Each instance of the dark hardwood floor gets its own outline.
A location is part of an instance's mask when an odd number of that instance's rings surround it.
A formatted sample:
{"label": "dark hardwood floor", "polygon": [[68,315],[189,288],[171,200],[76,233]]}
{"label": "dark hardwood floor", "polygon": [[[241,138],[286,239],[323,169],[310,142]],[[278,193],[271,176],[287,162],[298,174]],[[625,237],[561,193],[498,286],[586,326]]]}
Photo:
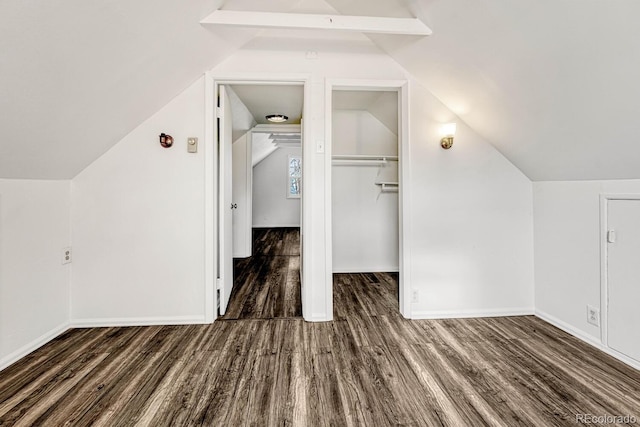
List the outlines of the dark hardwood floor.
{"label": "dark hardwood floor", "polygon": [[335,275],[335,321],[310,324],[299,318],[220,320],[210,325],[72,329],[0,373],[0,425],[193,426],[376,426],[399,425],[424,426],[575,426],[577,414],[608,415],[633,415],[640,420],[640,373],[535,317],[411,321],[402,318],[397,311],[397,278],[391,273]]}
{"label": "dark hardwood floor", "polygon": [[301,317],[302,313],[300,278],[300,245],[299,228],[254,228],[253,233],[252,257],[242,259],[234,259],[234,285],[226,312],[222,318],[226,320],[235,319],[273,319],[278,318]]}

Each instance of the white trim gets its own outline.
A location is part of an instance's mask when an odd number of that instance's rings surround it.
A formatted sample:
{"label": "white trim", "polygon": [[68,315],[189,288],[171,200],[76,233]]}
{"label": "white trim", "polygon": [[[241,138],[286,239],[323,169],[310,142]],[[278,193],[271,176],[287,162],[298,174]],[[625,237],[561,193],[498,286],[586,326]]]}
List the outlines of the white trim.
{"label": "white trim", "polygon": [[608,269],[608,265],[607,260],[608,256],[607,245],[608,207],[608,197],[601,193],[599,198],[600,216],[600,300],[600,338],[603,345],[608,347],[608,337],[607,333],[608,319]]}
{"label": "white trim", "polygon": [[434,319],[454,319],[492,317],[502,317],[523,316],[534,315],[535,311],[533,307],[524,307],[522,308],[498,308],[494,309],[472,310],[444,311],[419,311],[413,310],[411,319],[417,320]]}
{"label": "white trim", "polygon": [[595,337],[584,332],[561,320],[549,314],[539,310],[535,310],[535,316],[573,336],[613,357],[635,369],[640,370],[640,362],[634,360],[606,346]]}
{"label": "white trim", "polygon": [[300,270],[302,309],[302,315],[305,320],[309,320],[313,305],[312,294],[312,278],[311,263],[314,254],[311,236],[313,224],[312,218],[313,212],[311,201],[311,197],[305,195],[304,191],[305,187],[311,188],[310,184],[315,182],[313,178],[314,163],[316,152],[313,146],[315,141],[311,136],[311,132],[313,120],[307,120],[306,117],[312,114],[312,83],[311,76],[307,76],[305,82],[303,90],[304,94],[303,99],[303,110],[300,127],[301,137],[301,147],[303,162],[303,182],[301,202],[300,228],[301,250]]}
{"label": "white trim", "polygon": [[600,331],[601,345],[608,350],[626,358],[629,358],[621,354],[610,348],[608,342],[608,244],[607,240],[608,224],[608,200],[640,200],[640,194],[628,193],[614,194],[616,193],[601,193],[599,198],[600,204],[600,270],[601,274],[600,281]]}
{"label": "white trim", "polygon": [[423,36],[432,35],[432,30],[417,18],[404,18],[318,14],[287,13],[252,11],[228,10],[217,9],[199,22],[199,24],[236,26],[254,28],[278,28],[312,30],[324,30],[406,35]]}
{"label": "white trim", "polygon": [[370,79],[327,79],[327,84],[330,84],[334,89],[342,91],[383,91],[398,90],[408,84],[408,80]]}
{"label": "white trim", "polygon": [[[214,101],[218,86],[226,84],[255,85],[302,85],[304,93],[303,107],[306,112],[310,112],[311,82],[311,75],[296,73],[242,73],[220,74],[211,71],[206,73],[205,86],[205,146],[212,155],[205,154],[205,233],[205,308],[206,318],[209,323],[213,322],[215,316],[217,303],[216,298],[215,285],[218,257],[216,246],[217,239],[216,230],[218,222],[217,211],[214,207],[216,202],[215,195],[217,191],[218,162],[215,142],[217,129],[214,123],[216,115]],[[313,222],[309,220],[304,223],[304,231],[305,238],[302,251],[305,255],[302,259],[302,271],[301,286],[311,286],[309,274],[311,269],[308,264],[312,258],[309,239],[312,233],[311,226]],[[305,289],[302,305],[303,316],[311,309],[311,292]],[[311,215],[309,202],[309,198],[303,198],[302,212],[305,218]],[[304,142],[310,140],[308,128],[304,128]],[[303,168],[303,193],[305,184],[305,171],[310,168]],[[303,146],[303,158],[306,151]],[[207,209],[213,210],[207,215]]]}
{"label": "white trim", "polygon": [[253,228],[299,228],[302,226],[299,224],[287,224],[267,225],[255,225],[254,223]]}
{"label": "white trim", "polygon": [[211,323],[215,320],[216,308],[218,304],[217,299],[216,285],[217,235],[217,211],[215,207],[215,196],[217,192],[217,152],[215,144],[215,89],[214,78],[212,72],[206,72],[205,77],[205,91],[204,95],[205,109],[205,127],[203,151],[205,167],[204,198],[204,211],[205,219],[204,230],[205,234],[204,238],[205,242],[204,248],[205,266],[204,276],[205,280],[204,287],[204,294],[205,316],[207,322]]}
{"label": "white trim", "polygon": [[246,151],[246,170],[246,187],[247,191],[245,197],[246,211],[244,229],[245,227],[245,255],[248,257],[252,255],[253,251],[253,237],[252,233],[253,223],[253,168],[252,159],[253,133],[250,129],[246,135],[247,140]]}
{"label": "white trim", "polygon": [[407,80],[400,88],[398,95],[399,111],[399,144],[398,151],[399,161],[398,198],[400,223],[399,228],[399,258],[401,274],[399,276],[399,301],[400,313],[406,318],[412,318],[412,307],[410,295],[412,294],[410,238],[414,234],[411,220],[412,206],[411,196],[412,192],[411,166],[410,123],[409,83]]}
{"label": "white trim", "polygon": [[599,195],[609,200],[640,200],[640,193],[619,193],[621,194],[613,193],[603,193]]}
{"label": "white trim", "polygon": [[316,314],[312,314],[309,318],[305,318],[305,321],[310,322],[325,322],[330,321],[333,319],[328,319],[326,315],[323,313],[314,313]]}
{"label": "white trim", "polygon": [[19,360],[34,351],[46,344],[58,336],[70,329],[70,323],[65,322],[42,335],[0,359],[0,371],[1,371]]}
{"label": "white trim", "polygon": [[76,328],[111,327],[144,326],[169,325],[177,325],[200,324],[212,323],[207,321],[206,316],[172,316],[168,317],[136,317],[114,318],[99,318],[77,319],[72,319],[69,327]]}
{"label": "white trim", "polygon": [[373,267],[349,269],[334,269],[333,272],[335,274],[357,274],[362,273],[360,274],[375,273],[399,273],[399,269],[398,266],[386,268],[378,266]]}
{"label": "white trim", "polygon": [[[303,73],[253,73],[235,72],[228,74],[219,74],[211,71],[210,74],[217,85],[264,85],[266,84],[275,86],[280,85],[288,86],[293,85],[304,85],[307,81],[311,82],[311,75]],[[285,129],[289,126],[299,126],[297,125],[288,125],[278,125],[280,129]],[[258,130],[270,125],[267,124],[263,125],[258,125]]]}
{"label": "white trim", "polygon": [[395,90],[398,94],[398,144],[399,194],[398,198],[399,220],[399,311],[406,318],[413,318],[410,294],[412,288],[410,278],[410,239],[412,235],[411,218],[410,139],[409,82],[405,80],[340,79],[327,79],[325,83],[325,220],[325,237],[326,297],[327,316],[330,321],[333,317],[333,306],[332,219],[332,94],[334,90],[386,91]]}
{"label": "white trim", "polygon": [[325,316],[327,321],[333,320],[333,257],[332,234],[333,229],[332,222],[332,156],[332,99],[334,84],[335,80],[325,79],[325,126],[324,133],[325,137],[324,144],[324,192],[325,252],[325,307],[326,312]]}

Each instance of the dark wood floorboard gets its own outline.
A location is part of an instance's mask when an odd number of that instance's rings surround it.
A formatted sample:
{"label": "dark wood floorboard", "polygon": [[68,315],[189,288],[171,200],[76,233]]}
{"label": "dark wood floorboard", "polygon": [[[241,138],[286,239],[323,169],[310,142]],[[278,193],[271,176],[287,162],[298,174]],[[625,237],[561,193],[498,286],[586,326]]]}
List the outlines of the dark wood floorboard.
{"label": "dark wood floorboard", "polygon": [[302,311],[300,277],[300,245],[299,228],[253,228],[253,235],[252,256],[244,259],[234,259],[234,285],[226,312],[222,319],[229,320],[236,319],[265,319],[301,317]]}
{"label": "dark wood floorboard", "polygon": [[[382,273],[334,275],[334,322],[308,323],[296,317],[251,318],[234,320],[221,319],[210,325],[72,329],[0,373],[0,426],[90,426],[396,426],[576,426],[576,414],[640,416],[640,373],[577,339],[532,316],[476,319],[406,320],[398,314],[397,275]],[[261,251],[288,250],[296,245],[283,239],[274,242],[262,235]]]}

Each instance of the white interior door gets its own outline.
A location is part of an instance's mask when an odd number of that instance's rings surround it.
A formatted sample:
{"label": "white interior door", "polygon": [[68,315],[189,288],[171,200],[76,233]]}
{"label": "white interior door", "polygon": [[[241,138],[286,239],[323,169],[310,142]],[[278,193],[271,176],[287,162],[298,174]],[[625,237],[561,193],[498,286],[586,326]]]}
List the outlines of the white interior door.
{"label": "white interior door", "polygon": [[232,122],[231,103],[223,85],[219,86],[218,130],[219,142],[219,157],[220,161],[219,174],[219,236],[220,240],[219,255],[220,316],[226,312],[233,284],[233,261],[232,252],[233,246],[232,213],[233,207],[232,194]]}
{"label": "white interior door", "polygon": [[251,150],[251,134],[247,133],[232,143],[232,162],[233,166],[232,191],[233,207],[232,211],[233,235],[233,258],[245,258],[251,256],[251,244],[252,224],[251,211],[252,197],[251,193],[252,177]]}
{"label": "white interior door", "polygon": [[608,200],[608,271],[607,288],[608,292],[607,323],[607,334],[609,347],[634,359],[640,361],[640,335],[638,331],[640,324],[640,312],[639,308],[640,292],[640,200]]}

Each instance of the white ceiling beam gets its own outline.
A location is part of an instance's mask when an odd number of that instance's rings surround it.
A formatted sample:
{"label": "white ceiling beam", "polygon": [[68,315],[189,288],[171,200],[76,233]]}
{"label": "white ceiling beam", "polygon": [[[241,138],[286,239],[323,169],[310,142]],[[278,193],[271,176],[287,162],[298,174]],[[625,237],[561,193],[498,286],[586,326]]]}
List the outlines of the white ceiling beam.
{"label": "white ceiling beam", "polygon": [[397,18],[381,17],[334,15],[286,13],[258,12],[249,11],[217,10],[199,22],[203,24],[208,24],[263,28],[331,30],[372,33],[410,35],[428,36],[432,34],[432,30],[421,21],[415,18]]}

